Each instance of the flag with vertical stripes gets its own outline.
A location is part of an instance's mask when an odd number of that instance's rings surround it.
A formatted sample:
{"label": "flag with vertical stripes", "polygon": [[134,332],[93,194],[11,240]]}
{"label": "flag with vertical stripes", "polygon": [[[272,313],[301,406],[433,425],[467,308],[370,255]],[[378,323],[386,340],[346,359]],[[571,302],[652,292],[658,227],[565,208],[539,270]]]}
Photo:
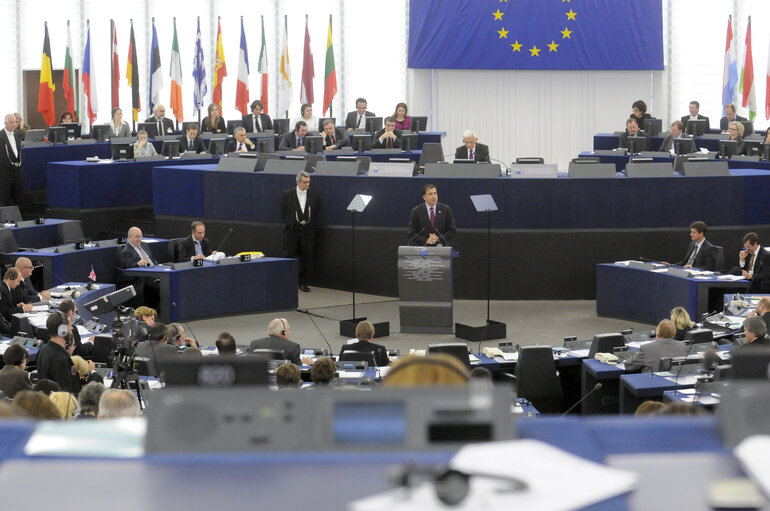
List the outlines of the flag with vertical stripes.
{"label": "flag with vertical stripes", "polygon": [[117,108],[120,106],[119,91],[120,84],[119,59],[117,47],[117,34],[115,20],[110,20],[112,34],[111,41],[112,39],[111,48],[111,98],[112,108]]}
{"label": "flag with vertical stripes", "polygon": [[743,67],[742,68],[739,86],[742,96],[742,106],[749,109],[749,115],[748,119],[753,122],[756,116],[757,111],[756,98],[756,94],[754,84],[754,75],[752,51],[751,40],[751,18],[749,15],[745,41],[745,50]]}
{"label": "flag with vertical stripes", "polygon": [[84,51],[84,60],[81,74],[81,78],[83,86],[83,92],[87,99],[87,105],[86,109],[89,122],[92,125],[96,119],[98,111],[98,98],[95,77],[95,73],[92,47],[90,43],[90,22],[87,29],[87,34],[86,45]]}
{"label": "flag with vertical stripes", "polygon": [[39,89],[38,110],[43,116],[47,125],[51,126],[56,124],[56,115],[53,95],[55,88],[53,81],[53,76],[49,35],[47,26],[47,22],[44,22],[45,31],[39,82]]}
{"label": "flag with vertical stripes", "polygon": [[323,110],[323,115],[326,115],[327,111],[331,105],[333,99],[337,92],[337,87],[336,72],[333,48],[332,31],[332,18],[330,14],[329,21],[325,60],[325,64]]}
{"label": "flag with vertical stripes", "polygon": [[765,104],[766,112],[766,119],[770,120],[770,46],[768,49],[768,61],[766,81],[766,106]]}
{"label": "flag with vertical stripes", "polygon": [[268,112],[268,66],[265,31],[264,24],[264,16],[262,16],[261,22],[262,26],[261,49],[259,58],[258,71],[261,75],[261,82],[260,99],[263,104],[263,111],[266,115]]}
{"label": "flag with vertical stripes", "polygon": [[183,76],[181,68],[181,58],[179,49],[175,18],[173,23],[174,27],[170,68],[171,85],[170,102],[170,107],[174,113],[177,122],[182,122],[184,117],[183,110],[183,97],[182,92]]}
{"label": "flag with vertical stripes", "polygon": [[728,20],[725,53],[724,61],[722,102],[723,110],[726,105],[735,103],[735,89],[738,82],[738,77],[737,62],[738,58],[737,53],[737,45],[733,36],[732,23],[732,17],[729,15]]}
{"label": "flag with vertical stripes", "polygon": [[70,31],[70,23],[68,19],[67,24],[67,45],[65,53],[65,61],[62,82],[64,95],[66,103],[66,108],[73,116],[73,121],[78,121],[80,118],[78,106],[77,90],[74,70],[72,56],[73,54],[72,47],[73,49]]}
{"label": "flag with vertical stripes", "polygon": [[308,24],[308,19],[306,16],[306,25],[304,41],[303,63],[300,100],[301,98],[301,103],[314,104],[314,92],[313,87],[314,71],[313,54],[312,56]]}
{"label": "flag with vertical stripes", "polygon": [[249,114],[249,63],[246,39],[243,21],[243,17],[241,17],[241,30],[238,69],[236,91],[235,106],[244,116]]}
{"label": "flag with vertical stripes", "polygon": [[160,53],[156,28],[153,20],[152,33],[151,55],[150,68],[150,83],[149,94],[150,98],[149,105],[149,110],[152,111],[154,106],[160,103],[160,91],[163,86],[163,81],[161,68]]}
{"label": "flag with vertical stripes", "polygon": [[131,22],[129,48],[126,69],[126,78],[129,86],[132,90],[132,117],[134,122],[138,122],[138,113],[141,109],[138,60],[137,49],[134,32],[133,21]]}
{"label": "flag with vertical stripes", "polygon": [[288,49],[287,22],[287,18],[285,15],[282,39],[278,82],[277,115],[282,116],[287,115],[291,104],[292,87],[290,62]]}
{"label": "flag with vertical stripes", "polygon": [[201,40],[200,23],[200,19],[198,18],[197,32],[195,50],[195,55],[193,65],[194,91],[194,108],[198,113],[204,105],[205,97],[207,93],[206,74],[204,62],[204,57]]}
{"label": "flag with vertical stripes", "polygon": [[222,83],[225,76],[227,76],[227,72],[221,32],[221,22],[218,22],[218,28],[215,52],[215,57],[213,83],[213,103],[216,103],[219,107],[220,114],[222,111]]}

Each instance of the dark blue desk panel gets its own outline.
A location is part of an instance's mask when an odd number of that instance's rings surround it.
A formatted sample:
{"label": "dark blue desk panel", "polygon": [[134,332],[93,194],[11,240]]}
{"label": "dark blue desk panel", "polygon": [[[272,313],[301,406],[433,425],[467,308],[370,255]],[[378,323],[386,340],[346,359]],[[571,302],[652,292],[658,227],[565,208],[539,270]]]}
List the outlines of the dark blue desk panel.
{"label": "dark blue desk panel", "polygon": [[[680,177],[649,179],[616,178],[612,179],[512,179],[505,177],[494,179],[431,179],[438,187],[440,201],[451,206],[457,223],[462,228],[486,229],[486,216],[476,212],[469,197],[478,194],[492,194],[502,214],[492,215],[492,229],[577,229],[679,227],[689,225],[693,218],[707,218],[710,225],[746,225],[770,223],[770,202],[764,200],[747,202],[747,198],[770,196],[770,173],[758,170],[732,170],[733,175],[725,177]],[[281,191],[296,185],[293,176],[272,174],[216,171],[213,165],[185,165],[185,173],[163,166],[155,167],[153,178],[155,215],[198,217],[219,220],[282,223],[279,212]],[[375,227],[402,227],[406,233],[410,210],[420,202],[425,178],[313,176],[311,186],[319,190],[323,202],[320,221],[322,225],[350,225],[350,213],[345,209],[355,193],[372,195],[373,199],[364,212],[356,215],[356,225]],[[173,197],[172,201],[160,197]]]}
{"label": "dark blue desk panel", "polygon": [[613,264],[597,264],[596,269],[596,307],[598,316],[607,316],[656,324],[662,319],[668,318],[672,309],[677,306],[683,306],[693,318],[701,318],[702,314],[708,312],[708,297],[710,288],[725,289],[725,294],[731,290],[744,290],[749,284],[744,280],[733,282],[719,281],[715,279],[703,280],[681,277]]}
{"label": "dark blue desk panel", "polygon": [[620,390],[619,394],[620,408],[620,413],[632,414],[640,404],[647,400],[653,399],[658,400],[662,400],[663,392],[669,390],[680,388],[692,387],[692,385],[684,385],[675,383],[662,376],[647,372],[635,374],[625,374],[620,376]]}
{"label": "dark blue desk panel", "polygon": [[265,257],[246,263],[223,265],[206,262],[203,267],[174,270],[169,268],[149,267],[122,270],[125,276],[159,277],[161,288],[160,320],[165,323],[175,321],[183,321],[209,317],[287,309],[296,309],[298,303],[297,260]]}
{"label": "dark blue desk panel", "polygon": [[[603,154],[597,155],[592,152],[581,152],[580,157],[598,157],[601,163],[612,163],[616,165],[616,171],[620,173],[624,171],[629,160],[633,155],[609,155]],[[770,162],[764,161],[753,161],[731,160],[726,160],[728,164],[728,169],[751,169],[765,172],[770,171]],[[652,157],[653,162],[666,162],[673,163],[675,157]],[[747,173],[735,173],[731,172],[732,175],[763,175],[760,173],[755,172]]]}
{"label": "dark blue desk panel", "polygon": [[24,190],[46,189],[47,185],[47,167],[50,162],[63,161],[85,160],[87,157],[94,156],[105,159],[111,156],[110,143],[95,143],[97,144],[62,145],[35,147],[22,147],[22,153],[24,180]]}
{"label": "dark blue desk panel", "polygon": [[582,415],[611,414],[617,414],[619,410],[619,376],[625,373],[624,369],[604,363],[594,359],[583,359],[581,379],[581,395],[585,396],[598,383],[602,383],[602,388],[594,392],[583,401],[581,411]]}
{"label": "dark blue desk panel", "polygon": [[25,248],[40,248],[53,246],[58,244],[58,226],[63,223],[74,222],[80,223],[79,220],[60,219],[46,218],[44,224],[34,225],[22,227],[13,227],[12,230],[17,246]]}

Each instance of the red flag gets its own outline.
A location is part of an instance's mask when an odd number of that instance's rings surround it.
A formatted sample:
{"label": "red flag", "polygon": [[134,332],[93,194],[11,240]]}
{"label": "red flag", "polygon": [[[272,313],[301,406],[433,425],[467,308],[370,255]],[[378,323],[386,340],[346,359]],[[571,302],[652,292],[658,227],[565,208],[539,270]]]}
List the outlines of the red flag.
{"label": "red flag", "polygon": [[119,59],[117,49],[117,39],[116,26],[113,20],[111,20],[112,32],[112,108],[116,108],[119,107],[119,82],[120,78],[119,65]]}
{"label": "red flag", "polygon": [[313,58],[310,46],[310,39],[308,25],[308,19],[306,15],[306,26],[304,44],[303,66],[301,88],[301,103],[313,104],[314,100],[313,87],[314,71]]}

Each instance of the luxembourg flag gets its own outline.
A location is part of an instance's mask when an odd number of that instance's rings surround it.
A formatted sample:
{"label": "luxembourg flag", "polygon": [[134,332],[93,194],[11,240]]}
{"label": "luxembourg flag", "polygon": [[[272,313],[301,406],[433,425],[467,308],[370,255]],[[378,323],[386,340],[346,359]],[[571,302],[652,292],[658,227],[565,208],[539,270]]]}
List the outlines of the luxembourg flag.
{"label": "luxembourg flag", "polygon": [[249,114],[249,110],[248,106],[249,100],[249,63],[247,47],[243,21],[243,17],[241,17],[241,31],[240,42],[239,59],[235,105],[236,109],[240,111],[245,116]]}
{"label": "luxembourg flag", "polygon": [[723,84],[723,109],[728,104],[734,104],[736,99],[735,92],[736,85],[738,84],[737,47],[733,35],[731,17],[729,15],[728,20],[726,46],[724,61]]}

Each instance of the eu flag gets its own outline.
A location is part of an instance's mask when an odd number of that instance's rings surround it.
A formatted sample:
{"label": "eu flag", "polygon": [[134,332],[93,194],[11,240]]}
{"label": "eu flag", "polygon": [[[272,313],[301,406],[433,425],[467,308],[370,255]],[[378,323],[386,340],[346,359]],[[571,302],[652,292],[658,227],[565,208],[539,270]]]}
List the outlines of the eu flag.
{"label": "eu flag", "polygon": [[663,70],[662,1],[658,0],[411,0],[410,5],[409,50],[409,68],[470,69],[607,70]]}

